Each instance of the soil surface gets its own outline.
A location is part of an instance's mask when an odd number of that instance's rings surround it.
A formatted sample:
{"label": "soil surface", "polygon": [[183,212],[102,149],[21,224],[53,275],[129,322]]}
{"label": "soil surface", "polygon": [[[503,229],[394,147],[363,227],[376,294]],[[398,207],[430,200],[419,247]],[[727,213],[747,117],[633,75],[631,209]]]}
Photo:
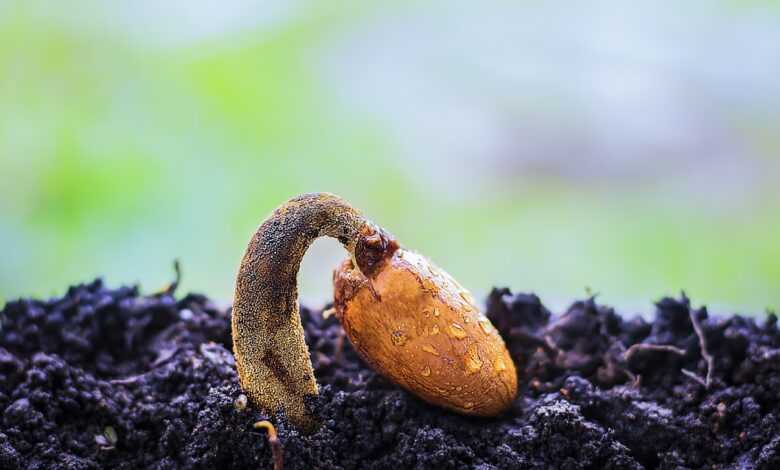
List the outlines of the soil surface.
{"label": "soil surface", "polygon": [[[705,308],[693,308],[686,297],[659,300],[653,322],[621,316],[592,298],[576,302],[562,315],[552,315],[535,296],[494,288],[487,301],[487,314],[499,329],[517,362],[523,388],[511,411],[498,419],[466,418],[429,406],[380,377],[359,360],[334,317],[323,318],[320,311],[302,308],[302,318],[322,394],[311,405],[323,422],[317,433],[302,435],[282,418],[274,420],[283,449],[285,468],[439,468],[780,468],[780,337],[776,316],[711,318]],[[65,296],[46,301],[27,299],[7,303],[0,316],[0,469],[81,468],[271,468],[272,458],[266,432],[252,426],[267,415],[243,406],[230,348],[230,313],[198,294],[176,297],[171,290],[143,297],[135,287],[108,288],[97,281],[70,288]]]}

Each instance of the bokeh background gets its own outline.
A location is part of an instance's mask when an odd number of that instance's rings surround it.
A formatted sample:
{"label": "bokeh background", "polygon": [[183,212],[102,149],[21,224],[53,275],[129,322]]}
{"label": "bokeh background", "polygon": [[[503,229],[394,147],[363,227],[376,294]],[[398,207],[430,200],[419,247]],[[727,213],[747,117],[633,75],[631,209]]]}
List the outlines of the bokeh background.
{"label": "bokeh background", "polygon": [[[590,290],[624,310],[650,311],[653,299],[685,289],[695,302],[754,315],[780,305],[780,4],[767,1],[597,2],[477,2],[463,7],[450,2],[340,2],[267,1],[209,2],[140,0],[132,2],[0,2],[0,302],[20,296],[58,294],[69,284],[102,275],[112,284],[139,282],[147,293],[172,280],[172,259],[182,260],[183,286],[229,302],[238,261],[254,228],[277,204],[298,193],[327,190],[344,196],[414,249],[425,253],[480,296],[496,284],[536,293],[556,308]],[[307,255],[301,277],[304,300],[319,306],[331,295],[330,270],[344,256],[337,243],[321,241]]]}

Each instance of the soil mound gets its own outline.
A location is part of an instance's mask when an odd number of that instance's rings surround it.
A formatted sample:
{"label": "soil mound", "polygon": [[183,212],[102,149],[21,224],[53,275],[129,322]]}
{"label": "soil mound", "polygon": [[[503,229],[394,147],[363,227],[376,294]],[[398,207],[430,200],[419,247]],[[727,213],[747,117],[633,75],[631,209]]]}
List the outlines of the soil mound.
{"label": "soil mound", "polygon": [[[284,452],[285,468],[480,468],[780,468],[780,337],[776,316],[711,318],[705,308],[694,308],[685,296],[658,301],[653,322],[626,318],[591,298],[576,302],[561,316],[552,315],[534,294],[512,294],[508,289],[493,289],[487,301],[487,314],[502,334],[518,366],[523,388],[510,413],[496,419],[465,418],[427,405],[377,375],[358,359],[334,317],[324,318],[319,310],[300,309],[321,394],[311,405],[323,422],[315,434],[302,435],[280,418],[275,421]],[[231,353],[230,314],[199,294],[176,298],[171,291],[143,297],[135,287],[107,288],[100,280],[70,288],[64,296],[46,301],[27,299],[9,302],[0,314],[0,469],[180,468],[269,468],[273,459],[265,434],[251,426],[266,415],[236,403],[240,393]]]}

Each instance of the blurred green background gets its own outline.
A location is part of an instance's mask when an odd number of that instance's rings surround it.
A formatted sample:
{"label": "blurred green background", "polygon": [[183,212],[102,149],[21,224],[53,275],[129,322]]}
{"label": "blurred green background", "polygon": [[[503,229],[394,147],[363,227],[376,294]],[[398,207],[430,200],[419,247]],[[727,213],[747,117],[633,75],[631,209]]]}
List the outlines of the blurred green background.
{"label": "blurred green background", "polygon": [[[381,6],[363,2],[143,2],[0,2],[0,302],[21,296],[59,294],[68,284],[103,276],[112,284],[140,282],[145,291],[157,290],[172,278],[172,259],[182,260],[184,290],[196,290],[229,302],[237,264],[255,227],[276,205],[301,192],[330,191],[344,196],[414,249],[424,253],[481,296],[494,284],[537,293],[556,309],[591,289],[621,309],[649,311],[651,301],[684,288],[696,302],[754,314],[780,305],[780,7],[774,2],[596,2],[580,6],[564,2],[484,2],[460,7],[448,2],[400,2]],[[344,255],[336,242],[317,242],[305,261],[301,276],[303,301],[319,306],[330,296],[330,270]]]}

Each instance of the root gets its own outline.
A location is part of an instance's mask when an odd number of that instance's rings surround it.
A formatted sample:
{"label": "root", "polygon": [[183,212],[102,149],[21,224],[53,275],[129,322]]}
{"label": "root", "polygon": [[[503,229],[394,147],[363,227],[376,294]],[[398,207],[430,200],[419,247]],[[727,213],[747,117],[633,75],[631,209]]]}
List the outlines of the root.
{"label": "root", "polygon": [[563,354],[565,352],[560,349],[554,340],[549,334],[545,334],[544,339],[544,343],[543,348],[548,355],[550,357],[554,359],[558,356]]}
{"label": "root", "polygon": [[267,433],[268,441],[270,445],[274,464],[274,470],[283,470],[283,448],[278,438],[276,430],[272,423],[266,420],[255,422],[253,427],[256,429],[265,429]]}
{"label": "root", "polygon": [[715,359],[709,352],[707,340],[702,326],[697,315],[698,311],[690,308],[690,318],[694,329],[698,337],[702,357],[704,358],[707,364],[707,370],[705,378],[703,382],[705,389],[709,389],[711,385],[715,367]]}

